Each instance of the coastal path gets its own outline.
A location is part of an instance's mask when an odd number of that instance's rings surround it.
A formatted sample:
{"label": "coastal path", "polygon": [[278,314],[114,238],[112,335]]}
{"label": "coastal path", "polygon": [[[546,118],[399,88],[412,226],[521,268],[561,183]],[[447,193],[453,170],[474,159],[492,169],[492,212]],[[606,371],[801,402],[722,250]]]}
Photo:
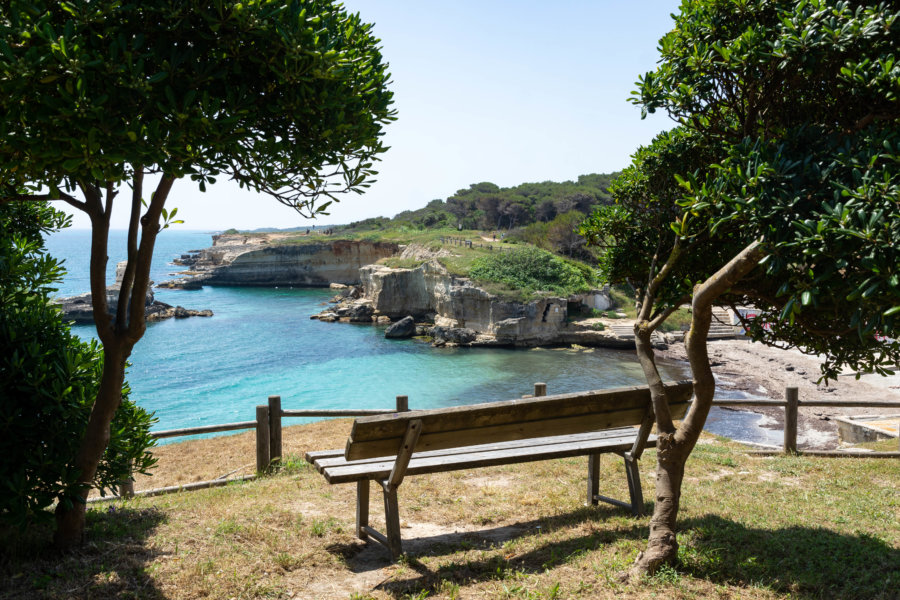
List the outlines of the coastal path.
{"label": "coastal path", "polygon": [[[637,462],[646,447],[655,445],[656,438],[650,433],[654,422],[649,389],[644,386],[546,396],[546,384],[535,384],[535,397],[498,402],[364,417],[355,420],[345,449],[308,452],[304,458],[318,469],[330,484],[357,483],[356,532],[361,539],[372,538],[388,548],[394,561],[402,554],[397,490],[406,476],[588,455],[587,502],[593,504],[603,501],[631,510],[634,515],[642,515],[643,499]],[[602,453],[612,453],[623,457],[630,496],[629,503],[598,495],[599,460]],[[372,528],[368,524],[370,481],[375,481],[382,487],[385,509],[386,535]],[[683,418],[692,394],[692,385],[690,381],[666,384],[673,418]]]}

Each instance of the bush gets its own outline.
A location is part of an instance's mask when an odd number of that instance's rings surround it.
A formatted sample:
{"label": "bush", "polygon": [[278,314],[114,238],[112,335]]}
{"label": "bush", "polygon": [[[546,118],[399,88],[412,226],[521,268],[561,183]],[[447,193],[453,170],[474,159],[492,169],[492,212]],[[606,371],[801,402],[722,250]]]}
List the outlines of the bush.
{"label": "bush", "polygon": [[[68,218],[45,204],[0,204],[0,455],[4,456],[0,464],[0,521],[21,527],[51,514],[46,509],[57,501],[67,501],[67,494],[78,474],[70,465],[81,443],[102,373],[102,354],[96,342],[84,342],[71,332],[58,309],[50,303],[50,295],[64,272],[58,261],[46,254],[41,235],[67,225]],[[154,418],[129,400],[126,384],[122,403],[112,423],[110,443],[92,484],[103,490],[109,489],[134,472],[146,473],[156,463],[147,450],[155,443],[148,433]]]}
{"label": "bush", "polygon": [[470,277],[477,280],[502,283],[514,288],[529,292],[538,291],[549,291],[564,296],[589,290],[593,284],[593,273],[589,267],[566,261],[548,252],[531,247],[507,251],[503,251],[478,258],[473,263],[469,273]]}

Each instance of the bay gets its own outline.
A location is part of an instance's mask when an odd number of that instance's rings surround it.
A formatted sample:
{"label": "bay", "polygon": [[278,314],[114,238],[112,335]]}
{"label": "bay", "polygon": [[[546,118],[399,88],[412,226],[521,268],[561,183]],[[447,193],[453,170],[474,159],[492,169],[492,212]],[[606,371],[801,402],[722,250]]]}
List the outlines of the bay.
{"label": "bay", "polygon": [[[550,394],[645,384],[634,353],[604,349],[513,349],[435,348],[419,340],[385,340],[382,326],[330,323],[310,319],[333,294],[326,289],[206,287],[195,291],[157,289],[158,300],[188,308],[213,310],[214,317],[170,320],[148,324],[147,331],[135,347],[127,375],[134,400],[159,418],[154,430],[172,429],[255,419],[254,406],[265,403],[269,395],[281,395],[284,409],[393,408],[396,395],[407,395],[412,410],[511,399],[532,392],[534,382],[546,382]],[[63,230],[46,240],[51,254],[64,260],[69,273],[58,291],[62,297],[88,291],[89,230]],[[150,276],[159,283],[180,269],[170,261],[189,250],[212,245],[209,232],[166,230],[159,237]],[[125,258],[125,231],[110,233],[108,280],[112,282],[116,262]],[[660,364],[665,379],[685,378],[685,365],[673,363]],[[93,325],[75,325],[72,330],[85,340],[96,336]]]}

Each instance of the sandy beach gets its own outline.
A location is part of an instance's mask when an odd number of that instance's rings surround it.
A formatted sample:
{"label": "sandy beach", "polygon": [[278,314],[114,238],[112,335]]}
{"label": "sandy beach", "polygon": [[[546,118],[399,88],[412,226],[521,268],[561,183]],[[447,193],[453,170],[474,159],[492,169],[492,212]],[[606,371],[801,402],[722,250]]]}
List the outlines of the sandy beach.
{"label": "sandy beach", "polygon": [[[821,360],[817,357],[805,355],[796,350],[785,350],[743,340],[712,340],[709,346],[709,354],[720,388],[739,390],[754,397],[783,399],[785,387],[797,387],[801,403],[805,400],[859,400],[900,402],[900,373],[887,377],[867,373],[857,380],[854,373],[843,374],[835,381],[819,384]],[[799,417],[800,445],[809,449],[833,449],[839,447],[835,417],[845,415],[875,414],[896,415],[900,418],[900,410],[889,408],[857,408],[801,407]],[[748,409],[768,416],[767,425],[775,429],[783,428],[784,412],[781,407],[755,407]],[[660,357],[675,360],[687,360],[683,345],[679,343],[657,352]]]}

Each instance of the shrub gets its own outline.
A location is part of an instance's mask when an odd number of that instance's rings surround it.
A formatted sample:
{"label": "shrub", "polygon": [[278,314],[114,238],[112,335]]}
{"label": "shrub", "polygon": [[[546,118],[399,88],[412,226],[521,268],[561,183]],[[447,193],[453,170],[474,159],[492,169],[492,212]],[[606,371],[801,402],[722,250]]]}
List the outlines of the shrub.
{"label": "shrub", "polygon": [[[64,272],[58,262],[46,253],[41,235],[66,226],[69,219],[45,204],[0,204],[0,455],[3,459],[0,463],[0,521],[23,527],[36,519],[50,516],[46,509],[57,500],[65,502],[67,492],[78,475],[70,465],[81,443],[102,373],[102,353],[95,341],[85,342],[73,335],[58,309],[50,303],[50,295]],[[126,384],[122,403],[112,423],[110,442],[92,483],[102,490],[110,489],[134,471],[145,473],[156,463],[147,450],[155,443],[148,434],[153,417],[128,399],[129,390]]]}
{"label": "shrub", "polygon": [[503,283],[513,288],[528,291],[549,291],[565,296],[590,289],[593,283],[593,273],[590,268],[564,260],[548,252],[531,247],[508,251],[503,251],[481,257],[473,261],[469,276],[477,280]]}

